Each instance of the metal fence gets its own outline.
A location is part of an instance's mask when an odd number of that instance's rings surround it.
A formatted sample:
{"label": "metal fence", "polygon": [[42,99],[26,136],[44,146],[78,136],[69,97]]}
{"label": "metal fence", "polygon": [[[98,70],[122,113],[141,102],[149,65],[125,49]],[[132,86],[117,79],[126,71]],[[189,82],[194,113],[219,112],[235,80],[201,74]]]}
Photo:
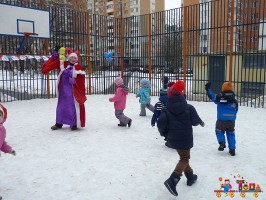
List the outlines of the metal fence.
{"label": "metal fence", "polygon": [[[235,92],[241,105],[256,107],[264,107],[266,83],[265,79],[266,57],[266,28],[265,24],[266,19],[264,15],[266,8],[264,0],[230,0],[204,1],[200,4],[192,5],[156,13],[125,18],[115,18],[111,16],[103,16],[91,14],[86,10],[76,10],[67,5],[52,3],[45,5],[28,0],[20,1],[2,0],[0,2],[5,3],[45,9],[50,10],[51,22],[51,39],[47,41],[31,37],[27,41],[22,55],[49,55],[56,44],[81,52],[81,64],[86,70],[86,76],[87,94],[109,94],[114,92],[115,88],[113,82],[115,77],[122,76],[133,93],[137,92],[139,88],[139,81],[143,78],[149,79],[151,83],[151,94],[157,96],[161,87],[160,77],[168,76],[170,81],[181,79],[186,81],[186,93],[189,100],[207,101],[204,86],[206,82],[211,81],[213,90],[217,93],[221,91],[222,82],[231,81],[234,85]],[[42,60],[30,59],[32,60],[6,61],[0,61],[0,101],[7,101],[37,98],[48,98],[47,94],[49,89],[49,97],[56,97],[56,73],[49,74],[49,81],[51,87],[47,88],[47,77],[40,74]],[[6,36],[0,36],[0,55],[16,55],[22,37]],[[111,62],[104,57],[104,53],[110,51],[115,52]]]}

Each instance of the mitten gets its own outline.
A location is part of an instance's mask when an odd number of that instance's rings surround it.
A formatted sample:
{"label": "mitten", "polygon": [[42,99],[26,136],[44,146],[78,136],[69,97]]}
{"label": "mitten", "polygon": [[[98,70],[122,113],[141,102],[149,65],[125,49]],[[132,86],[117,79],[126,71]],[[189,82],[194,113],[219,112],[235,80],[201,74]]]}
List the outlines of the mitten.
{"label": "mitten", "polygon": [[15,156],[16,156],[16,151],[15,150],[11,150],[9,153]]}
{"label": "mitten", "polygon": [[56,60],[59,58],[59,53],[57,51],[53,51],[52,56],[53,59]]}
{"label": "mitten", "polygon": [[147,104],[150,104],[151,100],[152,99],[148,99],[147,102]]}
{"label": "mitten", "polygon": [[205,84],[205,90],[206,90],[210,89],[211,85],[211,82],[209,82]]}
{"label": "mitten", "polygon": [[205,126],[205,123],[203,121],[199,124],[203,127]]}

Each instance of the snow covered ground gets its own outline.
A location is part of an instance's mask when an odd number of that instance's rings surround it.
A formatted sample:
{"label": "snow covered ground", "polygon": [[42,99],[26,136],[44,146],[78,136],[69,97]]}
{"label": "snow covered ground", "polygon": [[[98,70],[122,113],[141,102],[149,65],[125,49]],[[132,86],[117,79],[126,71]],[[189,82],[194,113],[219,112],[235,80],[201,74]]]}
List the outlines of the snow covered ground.
{"label": "snow covered ground", "polygon": [[[228,149],[222,153],[217,151],[218,146],[214,132],[214,127],[216,119],[216,105],[212,103],[196,102],[191,102],[207,125],[203,128],[199,126],[194,128],[194,146],[191,157],[191,165],[199,178],[197,183],[191,187],[186,186],[186,178],[183,176],[177,187],[178,197],[172,196],[162,184],[169,177],[178,161],[178,156],[175,150],[170,149],[164,146],[164,140],[160,137],[156,127],[149,126],[152,113],[147,111],[147,117],[139,117],[139,104],[134,95],[129,94],[125,113],[134,120],[131,128],[116,127],[118,122],[114,115],[113,104],[108,102],[108,98],[113,95],[99,95],[89,96],[86,103],[87,115],[87,123],[86,128],[73,132],[67,127],[57,131],[51,131],[50,126],[54,124],[56,103],[57,99],[41,99],[3,103],[8,110],[8,118],[5,124],[7,131],[7,141],[17,152],[17,157],[2,153],[0,160],[0,195],[5,200],[110,200],[170,200],[174,199],[191,200],[201,200],[218,199],[213,191],[220,188],[218,177],[229,178],[234,189],[239,189],[233,175],[240,174],[247,182],[259,184],[263,190],[266,190],[266,156],[265,135],[266,109],[240,107],[236,124],[237,156],[231,157],[228,153]],[[259,193],[258,199],[266,199],[266,193]],[[255,199],[251,193],[247,193],[245,199]],[[243,199],[237,192],[233,199]],[[152,105],[157,101],[157,97],[152,97]],[[220,199],[232,199],[223,195]]]}

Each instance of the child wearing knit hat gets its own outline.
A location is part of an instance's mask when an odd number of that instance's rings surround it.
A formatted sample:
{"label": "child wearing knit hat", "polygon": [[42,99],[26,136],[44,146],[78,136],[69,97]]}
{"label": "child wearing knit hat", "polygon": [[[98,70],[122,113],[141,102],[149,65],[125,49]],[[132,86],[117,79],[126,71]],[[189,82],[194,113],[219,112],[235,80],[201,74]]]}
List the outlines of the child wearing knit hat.
{"label": "child wearing knit hat", "polygon": [[125,116],[123,112],[126,107],[126,97],[128,94],[129,89],[125,86],[122,78],[121,77],[117,77],[114,82],[115,82],[116,88],[115,96],[109,99],[110,102],[114,102],[115,114],[116,118],[118,119],[120,123],[117,125],[121,127],[126,127],[126,126],[130,127],[132,123],[132,119],[128,118],[130,117]]}
{"label": "child wearing knit hat", "polygon": [[235,123],[236,117],[238,110],[238,103],[235,97],[235,95],[233,91],[233,86],[231,82],[225,82],[222,86],[222,93],[218,94],[214,94],[212,90],[210,88],[212,83],[208,82],[205,86],[206,91],[209,98],[216,104],[217,104],[217,113],[216,130],[216,134],[219,145],[219,146],[218,150],[223,152],[226,147],[226,143],[225,134],[226,133],[228,145],[229,147],[229,152],[231,156],[235,156],[236,143],[235,136]]}
{"label": "child wearing knit hat", "polygon": [[192,105],[188,104],[184,96],[185,83],[179,79],[177,82],[168,89],[168,100],[165,108],[161,110],[161,114],[157,122],[157,126],[161,136],[166,137],[167,142],[167,146],[170,148],[176,149],[179,155],[180,159],[174,171],[168,179],[164,183],[169,192],[177,197],[178,194],[176,190],[177,183],[179,182],[184,171],[187,180],[187,185],[191,186],[191,185],[195,183],[197,179],[197,175],[193,173],[193,171],[189,164],[190,154],[190,150],[193,146],[193,131],[192,126],[196,126],[201,125],[203,128],[204,123],[198,115],[196,109]]}
{"label": "child wearing knit hat", "polygon": [[146,79],[142,79],[140,82],[140,89],[138,93],[136,94],[136,98],[140,97],[139,101],[141,106],[141,111],[139,115],[140,116],[146,116],[146,108],[147,108],[152,112],[154,112],[154,107],[150,104],[151,100],[150,93],[150,82]]}
{"label": "child wearing knit hat", "polygon": [[12,147],[7,144],[5,140],[6,136],[6,130],[4,126],[5,125],[3,125],[7,118],[7,110],[1,103],[0,105],[0,151],[2,151],[2,152],[11,154],[15,156],[16,154],[16,153],[12,148]]}
{"label": "child wearing knit hat", "polygon": [[[15,156],[16,154],[15,150],[11,149],[13,148],[7,144],[5,140],[6,136],[6,130],[4,126],[5,125],[3,125],[7,118],[7,110],[1,103],[0,105],[0,153],[2,150],[2,152],[11,154]],[[0,200],[2,199],[1,195],[0,197]],[[1,152],[0,155],[1,157]]]}
{"label": "child wearing knit hat", "polygon": [[[151,126],[154,127],[161,113],[161,111],[166,105],[168,97],[168,93],[167,95],[168,89],[176,82],[169,82],[171,83],[166,82],[165,84],[163,81],[163,89],[160,90],[159,99],[159,101],[155,104],[154,109],[154,113],[151,120]],[[168,77],[167,80],[168,82]],[[165,88],[166,85],[166,90]],[[165,78],[164,80],[166,80]],[[165,91],[162,91],[163,90]]]}

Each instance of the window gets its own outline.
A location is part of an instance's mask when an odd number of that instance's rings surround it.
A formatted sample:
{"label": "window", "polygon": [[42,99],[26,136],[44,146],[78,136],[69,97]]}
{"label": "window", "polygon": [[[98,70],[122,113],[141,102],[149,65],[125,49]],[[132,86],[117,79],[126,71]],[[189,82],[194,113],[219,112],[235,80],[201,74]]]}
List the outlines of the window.
{"label": "window", "polygon": [[121,11],[119,11],[118,10],[117,15],[121,15]]}
{"label": "window", "polygon": [[208,36],[206,35],[201,35],[201,41],[207,41],[208,40]]}
{"label": "window", "polygon": [[206,29],[207,27],[207,23],[201,23],[201,27],[202,29]]}
{"label": "window", "polygon": [[120,4],[116,4],[118,5],[115,7],[120,8],[121,7]]}
{"label": "window", "polygon": [[124,3],[124,7],[127,7],[127,3]]}
{"label": "window", "polygon": [[127,14],[128,12],[128,10],[126,10],[125,9],[124,14]]}
{"label": "window", "polygon": [[257,30],[257,26],[256,25],[252,25],[251,29],[252,31],[256,31]]}
{"label": "window", "polygon": [[250,97],[264,96],[264,83],[245,82],[242,82],[241,87],[242,85],[241,92],[241,96]]}
{"label": "window", "polygon": [[252,8],[256,8],[257,6],[257,2],[252,2]]}
{"label": "window", "polygon": [[207,51],[207,47],[201,47],[201,51],[202,53],[206,53]]}
{"label": "window", "polygon": [[251,18],[252,19],[256,19],[258,15],[257,13],[252,13]]}
{"label": "window", "polygon": [[255,40],[255,37],[251,37],[250,40],[251,42],[255,42],[256,38]]}
{"label": "window", "polygon": [[242,66],[243,68],[256,69],[265,69],[266,67],[266,56],[264,55],[259,55],[253,54],[255,55],[244,55],[243,58],[243,66]]}

